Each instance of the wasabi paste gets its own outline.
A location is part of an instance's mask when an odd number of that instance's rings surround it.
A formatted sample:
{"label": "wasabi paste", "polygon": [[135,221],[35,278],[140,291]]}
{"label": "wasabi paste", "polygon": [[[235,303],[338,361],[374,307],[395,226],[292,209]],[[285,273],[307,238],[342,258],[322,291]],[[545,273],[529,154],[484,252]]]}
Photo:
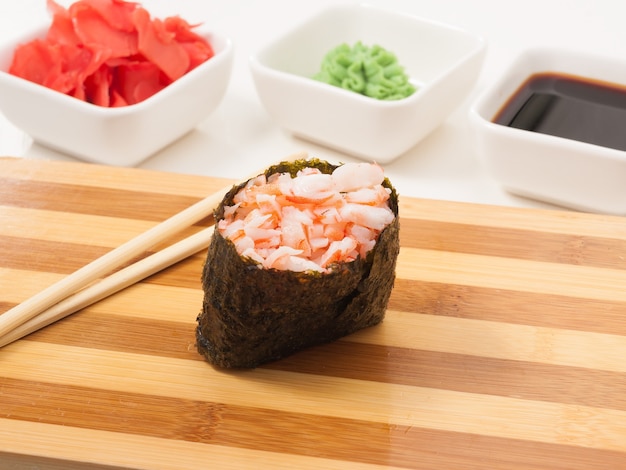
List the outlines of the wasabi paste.
{"label": "wasabi paste", "polygon": [[316,80],[326,83],[370,97],[381,100],[397,100],[405,98],[413,94],[417,89],[409,82],[409,78],[405,73],[394,54],[377,45],[369,47],[359,41],[352,47],[344,43],[327,53],[322,62],[320,71],[312,77]]}

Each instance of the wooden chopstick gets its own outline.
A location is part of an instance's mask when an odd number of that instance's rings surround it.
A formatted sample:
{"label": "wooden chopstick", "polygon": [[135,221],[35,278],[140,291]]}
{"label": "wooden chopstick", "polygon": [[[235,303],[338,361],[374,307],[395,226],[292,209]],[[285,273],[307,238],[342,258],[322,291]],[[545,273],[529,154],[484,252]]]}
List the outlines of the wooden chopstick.
{"label": "wooden chopstick", "polygon": [[0,337],[0,348],[76,312],[152,275],[208,247],[214,230],[214,226],[210,226],[185,239],[147,257],[87,287],[68,297]]}
{"label": "wooden chopstick", "polygon": [[136,257],[158,243],[210,215],[233,185],[231,185],[201,200],[136,237],[121,245],[36,294],[13,308],[0,315],[0,337],[4,336],[17,327],[33,318],[45,310],[81,289],[90,283],[110,273],[120,266]]}
{"label": "wooden chopstick", "polygon": [[[201,200],[136,237],[121,245],[36,294],[18,305],[0,315],[0,340],[4,342],[4,337],[11,339],[10,333],[70,296],[77,293],[91,283],[103,277],[143,253],[151,247],[212,214],[232,185],[229,185],[221,190]],[[290,156],[282,161],[290,161],[307,158],[307,152],[301,152]],[[48,319],[62,314],[63,309],[42,317],[41,323],[46,323]],[[18,330],[18,333],[32,327],[39,322],[32,322],[29,327]],[[262,170],[250,176],[250,178],[260,174]],[[141,276],[138,271],[134,276]],[[88,301],[79,299],[81,303]]]}

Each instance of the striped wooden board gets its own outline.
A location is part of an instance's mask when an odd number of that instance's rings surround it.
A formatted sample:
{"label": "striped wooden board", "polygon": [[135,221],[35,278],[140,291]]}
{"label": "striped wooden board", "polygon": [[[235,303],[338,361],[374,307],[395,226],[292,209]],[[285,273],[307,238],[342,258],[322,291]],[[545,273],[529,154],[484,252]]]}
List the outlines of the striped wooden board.
{"label": "striped wooden board", "polygon": [[[0,468],[81,469],[190,469],[209,468],[370,469],[393,468],[436,469],[626,469],[626,218],[553,211],[530,210],[401,198],[401,252],[397,268],[398,278],[384,323],[336,342],[251,371],[220,371],[203,361],[194,346],[195,319],[201,304],[200,273],[204,257],[202,253],[64,320],[0,350]],[[0,313],[98,256],[224,185],[225,180],[92,165],[0,158]]]}

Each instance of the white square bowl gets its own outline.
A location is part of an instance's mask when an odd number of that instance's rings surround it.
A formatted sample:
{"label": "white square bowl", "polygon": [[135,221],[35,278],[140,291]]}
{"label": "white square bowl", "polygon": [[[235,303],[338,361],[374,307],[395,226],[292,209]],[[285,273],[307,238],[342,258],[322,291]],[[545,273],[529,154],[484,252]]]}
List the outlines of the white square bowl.
{"label": "white square bowl", "polygon": [[[268,114],[278,125],[297,136],[316,142],[363,159],[385,163],[391,161],[407,151],[442,123],[447,117],[466,97],[473,87],[480,71],[486,47],[482,38],[456,28],[409,15],[361,4],[329,8],[262,48],[250,58],[250,67],[259,97]],[[324,57],[328,52],[343,43],[354,45],[358,40],[368,46],[378,45],[394,53],[418,90],[409,97],[395,101],[381,101],[311,79],[319,71]]]}
{"label": "white square bowl", "polygon": [[479,95],[471,107],[469,116],[479,155],[486,167],[497,181],[510,193],[581,211],[626,215],[626,152],[598,145],[532,131],[514,128],[493,122],[495,117],[511,97],[533,75],[541,73],[555,73],[626,86],[626,61],[554,48],[535,48],[524,51],[494,84]]}
{"label": "white square bowl", "polygon": [[229,81],[233,57],[233,45],[229,38],[200,29],[196,31],[206,38],[214,49],[214,56],[151,97],[136,104],[115,108],[108,108],[94,105],[7,73],[17,45],[45,35],[48,24],[11,42],[0,46],[0,110],[11,123],[32,137],[37,143],[86,161],[119,166],[134,166],[190,131],[203,119],[215,110],[225,94]]}

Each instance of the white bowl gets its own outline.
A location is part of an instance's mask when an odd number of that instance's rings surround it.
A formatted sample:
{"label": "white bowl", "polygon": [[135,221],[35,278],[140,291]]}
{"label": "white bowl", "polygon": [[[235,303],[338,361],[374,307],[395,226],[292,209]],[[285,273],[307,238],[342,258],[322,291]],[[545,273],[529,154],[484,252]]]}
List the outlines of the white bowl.
{"label": "white bowl", "polygon": [[223,36],[198,29],[198,33],[206,37],[214,49],[215,55],[211,58],[151,97],[137,104],[116,108],[106,108],[91,104],[12,75],[7,72],[17,45],[45,35],[47,25],[0,47],[0,110],[12,124],[31,136],[38,143],[87,161],[120,166],[134,166],[188,132],[218,106],[226,92],[232,66],[233,48],[231,40]]}
{"label": "white bowl", "polygon": [[[270,116],[278,125],[297,136],[319,143],[357,157],[382,163],[389,162],[407,151],[442,123],[463,100],[473,87],[480,70],[485,50],[485,42],[479,37],[453,27],[408,15],[364,5],[330,7],[263,48],[250,58],[250,67],[260,100]],[[358,40],[369,46],[378,45],[394,53],[418,90],[407,98],[395,101],[381,101],[311,79],[320,70],[324,55],[342,43],[354,45]]]}
{"label": "white bowl", "polygon": [[622,215],[626,214],[626,152],[594,144],[494,123],[494,118],[509,99],[532,75],[544,72],[577,76],[581,78],[626,85],[626,61],[559,49],[535,48],[523,52],[493,85],[480,94],[471,107],[469,115],[479,154],[488,170],[509,192],[573,209],[583,211]]}

